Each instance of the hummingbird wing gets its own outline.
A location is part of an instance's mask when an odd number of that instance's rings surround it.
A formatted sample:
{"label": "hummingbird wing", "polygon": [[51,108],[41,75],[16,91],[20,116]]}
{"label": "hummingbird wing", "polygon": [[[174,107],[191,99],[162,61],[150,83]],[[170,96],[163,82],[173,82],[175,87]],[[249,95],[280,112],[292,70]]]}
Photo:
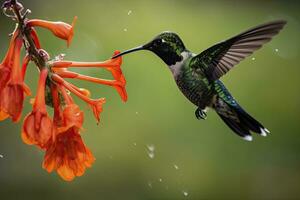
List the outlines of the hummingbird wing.
{"label": "hummingbird wing", "polygon": [[238,35],[227,40],[217,44],[213,46],[191,59],[191,67],[198,69],[207,76],[209,80],[213,81],[218,79],[227,73],[227,72],[241,61],[252,54],[256,50],[261,49],[262,45],[270,41],[272,37],[279,33],[284,26],[288,22],[280,20],[281,21],[275,21],[260,25],[254,28],[248,30]]}

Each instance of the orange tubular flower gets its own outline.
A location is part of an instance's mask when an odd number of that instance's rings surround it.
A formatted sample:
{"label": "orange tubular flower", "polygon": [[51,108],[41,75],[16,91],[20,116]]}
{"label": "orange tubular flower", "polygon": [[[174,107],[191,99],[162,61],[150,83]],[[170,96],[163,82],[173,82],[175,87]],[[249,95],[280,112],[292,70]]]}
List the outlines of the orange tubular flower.
{"label": "orange tubular flower", "polygon": [[45,148],[48,142],[51,137],[52,131],[52,121],[49,117],[46,109],[45,100],[45,86],[48,73],[48,71],[45,67],[40,73],[40,75],[37,93],[34,103],[33,107],[33,111],[25,117],[22,130],[22,138],[24,142],[25,143],[31,145],[36,145],[43,149]]}
{"label": "orange tubular flower", "polygon": [[57,170],[57,172],[64,180],[69,181],[73,180],[76,176],[80,176],[84,174],[86,168],[91,166],[95,159],[91,152],[85,145],[83,142],[79,132],[82,126],[83,122],[83,112],[79,108],[73,101],[71,97],[65,90],[62,86],[60,89],[65,100],[66,105],[62,114],[60,114],[58,95],[57,91],[52,92],[55,112],[54,120],[55,124],[54,138],[51,143],[47,149],[43,164],[43,168],[47,170],[50,174],[53,170]]}
{"label": "orange tubular flower", "polygon": [[117,91],[120,95],[123,101],[126,101],[126,99],[121,91],[122,91],[126,88],[124,88],[124,84],[120,81],[115,80],[111,80],[101,79],[93,77],[83,75],[73,72],[65,70],[58,69],[60,70],[55,70],[56,74],[57,74],[63,78],[69,78],[74,79],[83,80],[95,83],[100,84],[111,86],[113,86]]}
{"label": "orange tubular flower", "polygon": [[67,82],[57,74],[53,74],[51,78],[54,81],[58,84],[64,88],[65,88],[80,98],[88,104],[91,108],[96,119],[99,124],[100,120],[100,114],[103,110],[103,104],[106,102],[104,98],[96,99],[91,99],[87,96],[78,88],[71,84]]}
{"label": "orange tubular flower", "polygon": [[[0,65],[0,95],[2,95],[2,92],[5,87],[6,87],[7,83],[9,80],[11,72],[12,61],[15,48],[15,43],[16,35],[18,34],[17,30],[14,34],[13,38],[11,40],[9,48],[4,59]],[[2,121],[8,118],[10,116],[2,109],[1,104],[1,98],[0,100],[0,121]]]}
{"label": "orange tubular flower", "polygon": [[30,56],[27,54],[24,58],[22,64],[22,76],[24,82],[26,71],[27,71],[27,67],[30,61]]}
{"label": "orange tubular flower", "polygon": [[12,38],[10,42],[9,48],[5,56],[5,57],[0,65],[0,93],[6,85],[10,77],[11,69],[13,64],[15,47],[16,41],[17,36],[21,33],[19,31],[17,28],[14,33]]}
{"label": "orange tubular flower", "polygon": [[[3,85],[0,87],[2,87],[1,96],[2,96],[1,103],[1,111],[8,114],[12,119],[13,122],[18,122],[21,116],[22,111],[23,107],[24,98],[24,93],[28,94],[29,96],[30,92],[30,89],[24,84],[23,79],[20,67],[20,57],[21,49],[23,44],[23,40],[18,33],[20,31],[15,31],[17,35],[13,37],[14,43],[14,47],[13,51],[11,55],[13,56],[8,63],[6,70],[11,70],[9,79],[3,89]],[[3,80],[4,79],[8,79],[4,76]],[[9,52],[11,51],[10,49]]]}
{"label": "orange tubular flower", "polygon": [[41,46],[37,33],[34,28],[31,28],[31,29],[30,33],[33,40],[35,44],[37,49],[41,49]]}
{"label": "orange tubular flower", "polygon": [[[115,87],[115,88],[125,103],[127,100],[127,94],[125,86],[126,86],[126,80],[123,74],[121,69],[122,61],[122,57],[119,57],[115,59],[111,59],[103,62],[85,62],[63,61],[56,61],[52,63],[52,67],[55,72],[64,78],[74,78],[82,80],[84,80],[96,83],[101,84],[109,85]],[[107,80],[99,79],[92,77],[86,76],[65,70],[66,68],[70,68],[71,67],[97,67],[104,68],[110,71],[114,77],[115,81],[111,81]],[[120,51],[115,51],[114,55],[116,55],[120,53]]]}
{"label": "orange tubular flower", "polygon": [[67,181],[71,181],[77,176],[81,176],[84,174],[86,167],[91,167],[95,159],[90,150],[84,144],[78,130],[74,127],[71,127],[62,132],[57,135],[55,141],[50,146],[47,150],[44,158],[43,167],[45,169],[50,173],[54,170],[57,170],[57,172],[63,179]]}
{"label": "orange tubular flower", "polygon": [[74,33],[74,29],[75,23],[77,19],[77,16],[75,16],[71,26],[69,24],[62,22],[53,22],[44,20],[34,19],[28,21],[27,24],[28,27],[36,27],[36,26],[45,28],[51,31],[57,37],[67,41],[67,45],[70,46]]}
{"label": "orange tubular flower", "polygon": [[[61,91],[65,100],[66,106],[65,104],[64,110],[61,117],[62,117],[63,121],[62,126],[57,128],[57,132],[59,133],[63,132],[72,127],[76,129],[76,130],[80,130],[82,127],[84,119],[84,115],[82,111],[80,110],[79,106],[74,103],[72,97],[68,94],[67,93],[65,89],[61,87]],[[56,98],[59,96],[55,97]],[[56,101],[58,100],[53,100]]]}
{"label": "orange tubular flower", "polygon": [[[115,62],[117,67],[111,67],[107,68],[112,74],[115,80],[117,80],[121,82],[124,87],[120,88],[118,91],[122,98],[124,102],[126,102],[128,97],[127,96],[127,92],[125,87],[126,83],[126,81],[125,77],[122,72],[121,68],[122,62],[122,58],[121,56],[115,59],[112,59],[113,62]],[[116,55],[120,54],[120,51],[116,51],[115,50],[114,55]]]}

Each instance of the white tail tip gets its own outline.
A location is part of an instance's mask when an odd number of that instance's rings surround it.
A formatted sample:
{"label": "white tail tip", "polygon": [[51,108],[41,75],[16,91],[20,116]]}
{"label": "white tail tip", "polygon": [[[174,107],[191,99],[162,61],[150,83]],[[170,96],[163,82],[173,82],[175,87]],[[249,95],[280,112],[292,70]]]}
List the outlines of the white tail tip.
{"label": "white tail tip", "polygon": [[260,128],[261,135],[260,133],[261,136],[266,137],[268,133],[269,135],[270,131],[268,129],[264,128]]}
{"label": "white tail tip", "polygon": [[242,138],[247,141],[252,141],[253,139],[253,137],[249,135],[245,136]]}

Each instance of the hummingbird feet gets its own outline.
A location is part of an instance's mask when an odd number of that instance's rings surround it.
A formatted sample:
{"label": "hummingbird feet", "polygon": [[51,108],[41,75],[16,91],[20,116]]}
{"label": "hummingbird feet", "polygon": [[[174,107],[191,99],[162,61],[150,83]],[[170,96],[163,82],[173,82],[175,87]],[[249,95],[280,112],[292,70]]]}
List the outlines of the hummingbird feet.
{"label": "hummingbird feet", "polygon": [[205,120],[207,117],[206,111],[199,108],[197,108],[197,110],[195,112],[196,117],[198,120],[202,120],[200,119]]}

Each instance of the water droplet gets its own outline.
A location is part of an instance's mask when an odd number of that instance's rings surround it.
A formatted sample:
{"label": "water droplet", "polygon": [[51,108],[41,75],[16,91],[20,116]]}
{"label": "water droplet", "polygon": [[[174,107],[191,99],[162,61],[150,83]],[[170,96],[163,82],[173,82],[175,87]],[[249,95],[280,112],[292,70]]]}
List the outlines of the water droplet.
{"label": "water droplet", "polygon": [[132,12],[132,10],[129,10],[127,14],[130,15]]}
{"label": "water droplet", "polygon": [[159,182],[162,182],[162,178],[159,178]]}
{"label": "water droplet", "polygon": [[152,183],[150,182],[148,182],[148,185],[151,189],[152,187]]}
{"label": "water droplet", "polygon": [[253,61],[257,58],[253,57],[252,60]]}
{"label": "water droplet", "polygon": [[275,52],[279,52],[279,49],[275,49]]}
{"label": "water droplet", "polygon": [[139,114],[137,110],[135,113],[137,116]]}
{"label": "water droplet", "polygon": [[135,146],[137,146],[137,143],[135,142],[132,144]]}
{"label": "water droplet", "polygon": [[64,59],[66,55],[67,54],[62,54],[64,53],[60,54],[57,56],[56,56],[54,60],[56,61],[60,61]]}
{"label": "water droplet", "polygon": [[148,145],[147,146],[148,150],[152,152],[156,151],[155,150],[155,146],[152,144]]}
{"label": "water droplet", "polygon": [[127,28],[122,29],[125,31],[123,32],[127,32],[128,31]]}
{"label": "water droplet", "polygon": [[5,157],[1,154],[0,153],[0,158],[4,158]]}
{"label": "water droplet", "polygon": [[154,152],[148,152],[148,155],[152,160],[155,156]]}
{"label": "water droplet", "polygon": [[182,192],[185,197],[186,197],[190,194],[186,191],[184,191]]}
{"label": "water droplet", "polygon": [[179,169],[178,165],[174,164],[174,167],[177,171]]}
{"label": "water droplet", "polygon": [[152,160],[155,156],[154,151],[155,151],[155,147],[152,143],[151,145],[147,145],[147,151],[148,155]]}

